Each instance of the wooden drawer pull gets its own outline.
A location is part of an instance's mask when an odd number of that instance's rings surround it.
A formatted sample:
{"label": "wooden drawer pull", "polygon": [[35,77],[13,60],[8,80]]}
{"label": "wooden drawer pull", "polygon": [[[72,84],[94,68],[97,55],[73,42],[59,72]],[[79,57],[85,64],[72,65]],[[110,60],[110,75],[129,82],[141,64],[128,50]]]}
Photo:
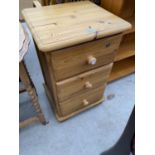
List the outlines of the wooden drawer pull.
{"label": "wooden drawer pull", "polygon": [[85,88],[92,88],[92,85],[88,80],[85,84]]}
{"label": "wooden drawer pull", "polygon": [[86,106],[90,103],[85,99],[83,101],[83,105]]}
{"label": "wooden drawer pull", "polygon": [[95,65],[97,61],[97,59],[95,57],[91,56],[89,56],[88,59],[88,64],[93,65]]}

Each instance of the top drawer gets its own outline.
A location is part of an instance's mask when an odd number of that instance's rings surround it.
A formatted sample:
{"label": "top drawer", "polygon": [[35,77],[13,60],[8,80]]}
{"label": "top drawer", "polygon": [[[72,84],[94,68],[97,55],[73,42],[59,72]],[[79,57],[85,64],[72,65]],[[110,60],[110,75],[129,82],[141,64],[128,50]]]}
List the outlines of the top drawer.
{"label": "top drawer", "polygon": [[97,40],[90,42],[89,42],[68,48],[62,49],[51,53],[51,56],[53,68],[56,81],[59,81],[64,79],[78,74],[84,72],[98,67],[109,63],[113,62],[116,50],[118,49],[121,39],[122,35],[120,34],[113,36],[102,39]]}

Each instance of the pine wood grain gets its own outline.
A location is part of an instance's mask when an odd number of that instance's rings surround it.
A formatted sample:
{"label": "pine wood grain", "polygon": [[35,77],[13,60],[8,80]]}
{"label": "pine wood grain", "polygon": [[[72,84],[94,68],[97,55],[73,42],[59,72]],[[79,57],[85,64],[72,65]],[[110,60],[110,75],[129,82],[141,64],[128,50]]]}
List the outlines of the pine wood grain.
{"label": "pine wood grain", "polygon": [[19,123],[19,128],[24,128],[31,124],[33,124],[35,122],[39,122],[39,120],[37,116],[33,116],[35,117],[32,117],[23,121]]}
{"label": "pine wood grain", "polygon": [[[82,107],[82,108],[70,113],[70,114],[63,116],[58,113],[56,108],[52,107],[52,108],[58,121],[62,121],[61,122],[66,120],[84,111],[89,109],[90,108],[91,108],[100,104],[104,101],[104,97],[101,98],[101,99],[93,103],[88,105],[89,106]],[[44,84],[45,91],[48,98],[51,104],[53,101],[53,100],[50,92],[47,86],[45,85]],[[52,104],[50,105],[52,106]]]}
{"label": "pine wood grain", "polygon": [[124,35],[122,39],[122,41],[119,48],[117,53],[115,57],[115,62],[118,61],[123,60],[121,59],[125,59],[127,58],[135,55],[135,33],[130,33],[125,35]]}
{"label": "pine wood grain", "polygon": [[49,87],[46,89],[48,89],[50,94],[49,95],[52,101],[51,103],[50,101],[50,105],[53,106],[59,115],[62,115],[60,110],[57,94],[56,87],[55,83],[56,83],[55,79],[53,75],[53,72],[51,64],[51,59],[50,61],[51,54],[49,53],[44,53],[39,51],[36,45],[37,53],[38,57],[41,65],[42,71],[44,78],[46,87]]}
{"label": "pine wood grain", "polygon": [[[113,62],[116,51],[118,48],[121,40],[122,34],[118,35],[102,39],[86,43],[57,51],[58,52],[52,52],[51,55],[52,64],[56,81],[59,81],[64,79],[78,74],[101,66]],[[96,58],[96,64],[92,65],[88,63],[89,56],[94,56],[92,57]]]}
{"label": "pine wood grain", "polygon": [[91,71],[87,72],[84,73],[73,77],[56,83],[57,91],[57,93],[59,101],[60,102],[67,99],[68,98],[84,93],[88,91],[106,83],[112,68],[113,63],[109,64]]}
{"label": "pine wood grain", "polygon": [[45,81],[45,89],[48,97],[59,121],[67,119],[76,114],[100,103],[103,99],[103,95],[109,75],[110,74],[115,55],[121,41],[123,32],[131,28],[131,24],[96,5],[88,1],[84,1],[80,2],[75,2],[43,7],[39,8],[25,9],[23,12],[24,17],[32,33],[41,65]]}
{"label": "pine wood grain", "polygon": [[127,18],[131,16],[135,13],[135,0],[101,0],[101,6],[111,12],[121,17],[126,19]]}
{"label": "pine wood grain", "polygon": [[131,28],[131,24],[123,20],[91,2],[87,1],[83,1],[79,2],[74,2],[70,3],[60,4],[38,8],[23,9],[23,16],[29,27],[32,32],[34,38],[40,51],[46,52],[70,46],[100,38],[110,35],[116,34]]}
{"label": "pine wood grain", "polygon": [[126,31],[125,30],[123,34],[126,35],[124,34],[134,33],[135,31],[135,14],[134,14],[130,17],[126,18],[126,19],[130,24],[131,22],[132,28]]}
{"label": "pine wood grain", "polygon": [[135,52],[135,46],[134,48],[135,42],[135,37],[132,37],[132,39],[128,40],[126,36],[129,34],[133,35],[135,31],[135,0],[101,0],[101,6],[106,9],[126,20],[130,23],[132,24],[132,28],[128,30],[123,32],[124,36],[121,43],[115,58],[115,61],[113,69],[109,79],[109,81],[115,80],[134,72],[135,70],[134,58]]}
{"label": "pine wood grain", "polygon": [[[101,100],[103,96],[103,92],[105,88],[105,85],[101,85],[101,86],[95,89],[90,90],[75,97],[72,97],[67,100],[63,101],[64,102],[60,102],[61,106],[61,110],[63,115],[64,116],[68,115],[78,110],[88,106],[98,101],[99,100]],[[85,100],[89,103],[86,105],[84,104],[84,100]]]}
{"label": "pine wood grain", "polygon": [[130,57],[126,59],[120,60],[122,61],[115,62],[109,78],[108,81],[110,82],[112,81],[120,78],[135,72],[135,57],[133,56],[131,57]]}

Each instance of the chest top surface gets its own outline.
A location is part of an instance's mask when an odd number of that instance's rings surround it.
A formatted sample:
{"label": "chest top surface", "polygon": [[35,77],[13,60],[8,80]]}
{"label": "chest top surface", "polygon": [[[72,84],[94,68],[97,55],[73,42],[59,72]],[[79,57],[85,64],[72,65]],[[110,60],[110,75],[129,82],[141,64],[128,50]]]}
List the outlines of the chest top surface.
{"label": "chest top surface", "polygon": [[22,12],[23,16],[29,27],[32,33],[34,39],[40,51],[45,52],[51,51],[74,45],[101,38],[122,32],[131,28],[131,24],[120,18],[100,7],[91,2],[87,1],[83,1],[79,2],[73,2],[54,5],[47,6],[38,8],[34,8],[24,9]]}

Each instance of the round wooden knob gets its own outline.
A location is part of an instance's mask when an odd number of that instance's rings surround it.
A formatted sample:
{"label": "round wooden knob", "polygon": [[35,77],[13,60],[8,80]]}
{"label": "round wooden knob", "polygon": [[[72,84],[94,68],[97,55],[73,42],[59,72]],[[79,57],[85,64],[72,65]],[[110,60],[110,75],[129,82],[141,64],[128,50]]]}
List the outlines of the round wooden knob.
{"label": "round wooden knob", "polygon": [[85,88],[92,88],[92,85],[88,80],[85,84]]}
{"label": "round wooden knob", "polygon": [[83,101],[83,105],[86,106],[90,103],[85,99]]}
{"label": "round wooden knob", "polygon": [[93,65],[95,65],[97,61],[97,59],[95,57],[91,56],[89,56],[88,59],[88,64]]}

